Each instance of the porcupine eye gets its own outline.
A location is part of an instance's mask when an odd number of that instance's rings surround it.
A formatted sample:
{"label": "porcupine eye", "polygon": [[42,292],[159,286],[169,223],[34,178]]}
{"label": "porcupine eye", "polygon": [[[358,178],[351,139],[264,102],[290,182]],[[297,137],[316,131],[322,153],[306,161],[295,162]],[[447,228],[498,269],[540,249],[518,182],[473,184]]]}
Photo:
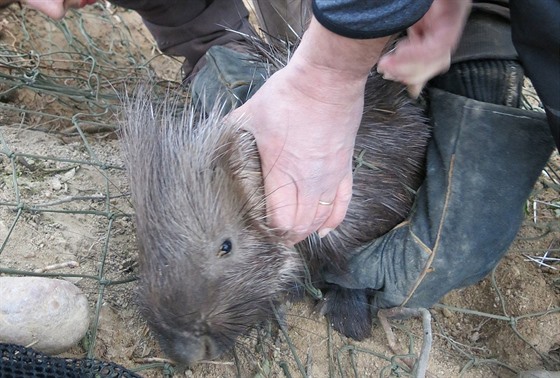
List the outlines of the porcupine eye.
{"label": "porcupine eye", "polygon": [[218,253],[218,257],[222,257],[228,254],[232,249],[232,242],[228,239],[226,239],[222,244],[220,248]]}

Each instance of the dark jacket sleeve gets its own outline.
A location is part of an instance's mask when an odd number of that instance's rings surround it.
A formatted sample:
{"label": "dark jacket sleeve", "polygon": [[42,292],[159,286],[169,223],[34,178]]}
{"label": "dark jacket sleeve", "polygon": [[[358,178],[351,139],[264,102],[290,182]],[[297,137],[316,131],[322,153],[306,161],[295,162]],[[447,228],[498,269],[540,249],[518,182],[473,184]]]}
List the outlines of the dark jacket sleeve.
{"label": "dark jacket sleeve", "polygon": [[313,12],[316,19],[328,30],[345,37],[361,39],[384,37],[402,31],[416,22],[427,12],[433,0],[313,0]]}

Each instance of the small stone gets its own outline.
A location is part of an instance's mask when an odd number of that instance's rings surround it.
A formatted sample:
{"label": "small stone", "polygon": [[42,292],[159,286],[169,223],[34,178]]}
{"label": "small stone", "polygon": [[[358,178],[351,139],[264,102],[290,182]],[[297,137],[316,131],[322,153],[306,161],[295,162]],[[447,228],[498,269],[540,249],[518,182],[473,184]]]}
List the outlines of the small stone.
{"label": "small stone", "polygon": [[65,183],[71,180],[75,175],[77,170],[75,167],[64,173],[60,179],[62,183]]}
{"label": "small stone", "polygon": [[442,310],[443,316],[447,318],[451,318],[453,316],[452,312],[448,309],[447,308],[443,308]]}
{"label": "small stone", "polygon": [[470,337],[471,338],[469,338],[472,343],[473,343],[477,342],[480,338],[480,333],[475,331]]}
{"label": "small stone", "polygon": [[79,288],[67,281],[38,277],[0,277],[0,342],[29,346],[46,354],[58,354],[67,350],[79,342],[86,334],[89,324],[89,308],[86,297]]}
{"label": "small stone", "polygon": [[62,188],[62,184],[59,177],[55,176],[52,180],[51,182],[51,186],[54,191],[60,191]]}

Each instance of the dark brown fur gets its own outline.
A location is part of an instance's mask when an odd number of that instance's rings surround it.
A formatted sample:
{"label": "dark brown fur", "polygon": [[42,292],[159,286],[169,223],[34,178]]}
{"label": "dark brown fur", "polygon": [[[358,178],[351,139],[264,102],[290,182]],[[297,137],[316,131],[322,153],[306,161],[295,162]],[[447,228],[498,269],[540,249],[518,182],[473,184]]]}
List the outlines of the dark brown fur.
{"label": "dark brown fur", "polygon": [[[384,81],[375,73],[368,82],[365,112],[357,140],[355,154],[354,195],[346,218],[342,225],[321,241],[314,235],[298,246],[299,253],[282,245],[280,237],[265,223],[265,202],[258,153],[252,136],[240,130],[238,125],[225,125],[219,109],[213,109],[208,117],[199,116],[171,95],[158,104],[151,90],[144,88],[127,101],[123,127],[123,146],[136,213],[140,268],[139,295],[143,313],[166,353],[174,360],[188,364],[203,359],[214,358],[232,346],[237,337],[271,316],[271,305],[301,280],[304,263],[310,267],[313,279],[320,284],[320,272],[326,270],[342,270],[353,249],[383,234],[405,218],[412,204],[415,190],[420,185],[428,129],[420,111],[408,100],[403,86]],[[349,336],[359,339],[369,335],[370,319],[365,292],[325,286],[326,297],[338,304],[324,310],[337,329]],[[348,320],[345,311],[359,314]]]}

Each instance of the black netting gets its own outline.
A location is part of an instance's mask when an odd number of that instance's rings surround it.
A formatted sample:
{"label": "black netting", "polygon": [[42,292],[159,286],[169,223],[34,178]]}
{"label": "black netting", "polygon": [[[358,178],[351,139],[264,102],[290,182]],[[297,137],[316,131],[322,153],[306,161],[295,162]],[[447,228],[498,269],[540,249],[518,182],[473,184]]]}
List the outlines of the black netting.
{"label": "black netting", "polygon": [[0,344],[0,377],[5,378],[58,378],[65,377],[69,378],[96,377],[132,378],[141,376],[119,365],[94,359],[78,359],[54,357],[47,356],[32,349],[12,344]]}

